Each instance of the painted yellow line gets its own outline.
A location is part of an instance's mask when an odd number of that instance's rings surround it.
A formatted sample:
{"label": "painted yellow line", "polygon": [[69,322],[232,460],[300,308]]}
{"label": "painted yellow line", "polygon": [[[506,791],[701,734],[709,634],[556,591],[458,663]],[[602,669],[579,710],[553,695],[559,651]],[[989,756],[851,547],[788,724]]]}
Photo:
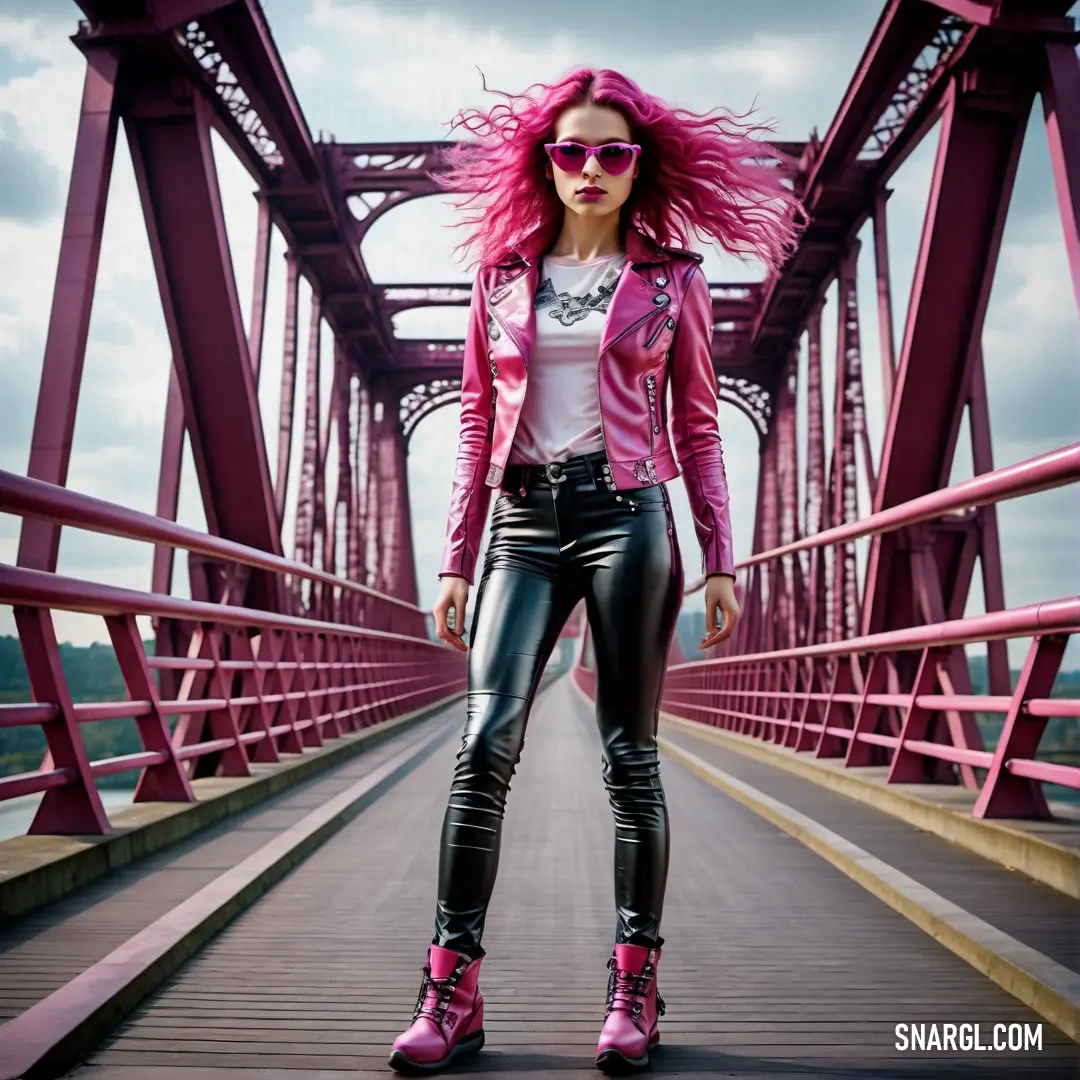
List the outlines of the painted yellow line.
{"label": "painted yellow line", "polygon": [[923,831],[930,832],[987,860],[1024,874],[1075,899],[1080,899],[1080,854],[1060,844],[999,821],[973,819],[969,814],[889,786],[884,786],[845,770],[835,770],[819,764],[811,757],[798,757],[743,735],[661,712],[664,723],[698,738],[707,739],[741,755],[793,774],[827,789],[891,815]]}
{"label": "painted yellow line", "polygon": [[666,753],[705,780],[795,838],[1068,1035],[1080,1043],[1080,975],[970,913],[807,816],[712,765],[662,736],[657,742]]}
{"label": "painted yellow line", "polygon": [[55,991],[0,1027],[0,1077],[58,1077],[77,1064],[79,1057],[98,1044],[137,1004],[245,909],[403,777],[430,752],[449,739],[459,722],[443,716],[424,728],[396,754],[282,832]]}

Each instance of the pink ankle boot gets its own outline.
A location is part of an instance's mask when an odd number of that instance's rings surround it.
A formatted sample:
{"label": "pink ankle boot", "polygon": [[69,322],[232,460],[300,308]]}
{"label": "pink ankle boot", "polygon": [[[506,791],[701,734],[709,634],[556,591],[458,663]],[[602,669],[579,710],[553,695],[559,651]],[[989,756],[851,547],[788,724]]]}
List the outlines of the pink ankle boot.
{"label": "pink ankle boot", "polygon": [[656,972],[662,949],[631,945],[616,945],[608,965],[610,972],[605,1022],[600,1036],[595,1063],[598,1068],[607,1073],[619,1073],[647,1067],[649,1063],[649,1051],[659,1043],[658,1016],[664,1014],[664,1004],[657,991]]}
{"label": "pink ankle boot", "polygon": [[388,1064],[401,1073],[422,1073],[439,1071],[461,1057],[479,1051],[484,1043],[483,1020],[483,998],[477,984],[481,959],[470,961],[468,957],[432,944],[411,1026],[395,1040]]}

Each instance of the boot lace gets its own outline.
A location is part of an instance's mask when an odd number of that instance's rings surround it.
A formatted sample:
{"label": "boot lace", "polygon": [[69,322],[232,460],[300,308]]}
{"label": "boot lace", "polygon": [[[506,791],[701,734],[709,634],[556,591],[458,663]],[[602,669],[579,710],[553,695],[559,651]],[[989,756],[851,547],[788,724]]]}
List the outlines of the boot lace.
{"label": "boot lace", "polygon": [[[640,974],[618,968],[614,954],[609,960],[607,965],[611,973],[609,977],[605,1018],[615,1011],[621,1011],[629,1014],[635,1026],[642,1030],[640,1020],[649,984],[655,976],[654,964],[646,963]],[[666,1011],[665,1003],[657,991],[656,999],[658,1016],[663,1016]]]}
{"label": "boot lace", "polygon": [[423,978],[414,1010],[413,1021],[425,1016],[438,1026],[442,1026],[452,997],[464,966],[460,965],[448,976],[441,979],[432,978],[430,966],[425,966],[423,970]]}

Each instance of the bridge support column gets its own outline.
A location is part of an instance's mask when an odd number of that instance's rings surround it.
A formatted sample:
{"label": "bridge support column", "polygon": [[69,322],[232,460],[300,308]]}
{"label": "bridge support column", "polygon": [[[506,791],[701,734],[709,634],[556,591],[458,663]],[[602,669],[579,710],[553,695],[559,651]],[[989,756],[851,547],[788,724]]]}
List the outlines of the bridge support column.
{"label": "bridge support column", "polygon": [[[760,546],[757,550],[768,551],[780,545],[779,449],[780,433],[778,426],[773,425],[763,440],[759,460],[760,473],[758,506],[761,517]],[[779,647],[777,623],[782,585],[781,559],[762,564],[760,579],[767,590],[763,623],[758,627],[757,648],[763,651],[771,651]]]}
{"label": "bridge support column", "polygon": [[[195,87],[173,78],[166,83],[140,82],[125,111],[125,123],[171,345],[174,370],[210,533],[280,555],[281,543],[251,359],[228,245],[210,136],[211,108]],[[243,602],[272,610],[278,606],[277,585],[267,574],[253,573]],[[177,419],[172,416],[165,456],[175,454]],[[163,485],[162,499],[172,501],[171,484]]]}
{"label": "bridge support column", "polygon": [[[874,499],[873,511],[880,511],[941,488],[948,483],[963,411],[972,394],[974,369],[981,358],[979,345],[1013,182],[1039,73],[1000,59],[987,62],[987,69],[957,71],[945,93],[938,151]],[[909,543],[899,532],[872,539],[861,623],[864,634],[916,625],[930,617],[920,607],[918,571],[905,546]],[[939,568],[938,579],[946,583],[945,609],[964,604],[951,585],[948,568],[954,558],[955,538],[944,525],[933,528],[932,557]]]}
{"label": "bridge support column", "polygon": [[[798,370],[798,345],[795,341],[790,349],[782,376],[773,418],[777,440],[777,493],[779,501],[779,542],[782,546],[792,543],[800,536],[798,500],[798,454],[796,420],[796,409]],[[800,629],[804,624],[801,600],[804,594],[801,554],[782,556],[776,569],[781,589],[776,610],[778,618],[776,630],[781,648],[794,648],[800,644]]]}
{"label": "bridge support column", "polygon": [[331,407],[337,438],[337,478],[333,510],[329,516],[325,554],[325,565],[328,572],[339,574],[348,573],[352,533],[355,527],[354,506],[352,495],[353,472],[352,457],[355,445],[355,434],[353,428],[353,383],[349,373],[346,353],[340,342],[336,342],[334,362],[334,383]]}
{"label": "bridge support column", "polygon": [[[838,329],[830,494],[831,526],[846,524],[858,519],[858,495],[857,442],[860,446],[871,502],[874,494],[874,475],[867,431],[863,394],[857,288],[857,268],[860,245],[857,239],[843,258],[838,277]],[[857,634],[859,614],[859,589],[854,541],[833,547],[832,612],[832,640],[844,640]]]}
{"label": "bridge support column", "polygon": [[1080,309],[1080,110],[1075,107],[1080,98],[1080,59],[1073,44],[1065,42],[1053,42],[1046,45],[1047,67],[1042,94],[1047,133],[1067,252],[1077,305]]}
{"label": "bridge support column", "polygon": [[373,405],[369,389],[361,378],[356,388],[356,429],[353,449],[354,459],[353,496],[355,529],[350,539],[349,576],[364,585],[372,586],[375,578],[376,547],[374,534],[375,530],[373,509],[375,504],[371,481],[372,465],[371,445],[373,422]]}
{"label": "bridge support column", "polygon": [[[118,125],[117,88],[120,52],[112,48],[88,45],[84,87],[34,425],[27,476],[52,484],[66,485],[97,272]],[[56,571],[61,527],[27,517],[22,524],[17,565],[47,572]]]}
{"label": "bridge support column", "polygon": [[320,425],[321,343],[322,306],[318,295],[313,292],[309,332],[303,452],[296,513],[294,555],[297,561],[323,569],[325,510],[323,502],[324,487],[322,469],[324,454]]}
{"label": "bridge support column", "polygon": [[[954,72],[944,96],[939,144],[892,402],[888,419],[873,509],[878,512],[948,485],[965,405],[968,409],[976,474],[990,467],[989,431],[982,385],[981,335],[1016,170],[1031,107],[1042,73],[1032,64],[999,57]],[[982,557],[987,611],[1004,604],[993,512],[974,515],[967,520],[931,522],[871,540],[862,622],[864,634],[963,616],[976,554]],[[926,678],[958,695],[972,693],[966,654],[959,647],[937,657]],[[940,717],[954,746],[981,748],[983,739],[972,714],[946,711]],[[1008,677],[1000,645],[990,649],[991,676],[997,684]],[[977,786],[973,768],[960,764],[955,777],[966,786]]]}
{"label": "bridge support column", "polygon": [[367,507],[369,523],[373,515],[377,519],[376,534],[378,538],[377,587],[412,604],[418,603],[418,594],[410,513],[407,466],[407,440],[399,415],[399,398],[390,386],[382,385],[375,388],[371,438],[371,480],[369,491],[374,487],[375,505]]}
{"label": "bridge support column", "polygon": [[[821,346],[821,302],[813,310],[808,323],[807,404],[807,452],[804,523],[804,535],[814,535],[829,527],[829,507],[825,501],[825,485],[826,481]],[[808,552],[809,560],[805,644],[816,644],[826,640],[827,630],[826,549],[819,547]]]}

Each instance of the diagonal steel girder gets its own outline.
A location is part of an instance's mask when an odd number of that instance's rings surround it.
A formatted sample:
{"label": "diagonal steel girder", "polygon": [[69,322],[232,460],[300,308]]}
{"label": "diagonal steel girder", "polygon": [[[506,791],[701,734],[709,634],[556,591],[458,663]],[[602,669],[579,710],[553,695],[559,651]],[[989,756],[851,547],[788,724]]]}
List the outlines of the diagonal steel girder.
{"label": "diagonal steel girder", "polygon": [[995,0],[981,4],[970,0],[887,0],[865,51],[825,136],[811,139],[800,162],[796,184],[811,221],[797,249],[780,274],[766,284],[753,339],[754,356],[764,364],[782,365],[790,341],[803,331],[826,288],[833,281],[851,243],[873,212],[884,186],[941,115],[943,97],[953,72],[959,69],[972,48],[988,39],[1003,44],[1037,33],[1069,33],[1072,21],[1063,18],[1072,0]]}
{"label": "diagonal steel girder", "polygon": [[327,166],[327,146],[313,139],[260,6],[250,0],[130,0],[122,5],[110,0],[78,0],[89,20],[80,30],[79,41],[133,46],[154,59],[143,68],[150,77],[164,80],[168,73],[188,83],[206,100],[213,125],[254,178],[273,223],[297,258],[301,274],[323,298],[323,315],[338,338],[352,342],[354,364],[385,362],[393,351],[389,323],[379,309],[359,248],[360,234]]}
{"label": "diagonal steel girder", "polygon": [[207,105],[198,93],[177,101],[175,84],[169,87],[170,107],[165,107],[158,87],[142,81],[132,91],[126,129],[150,240],[193,455],[210,531],[229,539],[280,555],[281,549],[261,417],[226,234],[210,138],[210,119]]}
{"label": "diagonal steel girder", "polygon": [[[1018,160],[1035,94],[1044,76],[1045,56],[1037,37],[993,36],[978,39],[952,74],[943,95],[940,138],[892,402],[887,423],[874,511],[882,510],[947,485],[964,409],[971,395],[974,367],[981,363],[980,340]],[[930,526],[919,540],[898,534],[875,538],[870,547],[862,628],[869,632],[912,624],[920,619],[917,582],[920,547],[942,572],[949,565],[949,530]],[[955,607],[948,573],[940,573],[945,608]]]}

